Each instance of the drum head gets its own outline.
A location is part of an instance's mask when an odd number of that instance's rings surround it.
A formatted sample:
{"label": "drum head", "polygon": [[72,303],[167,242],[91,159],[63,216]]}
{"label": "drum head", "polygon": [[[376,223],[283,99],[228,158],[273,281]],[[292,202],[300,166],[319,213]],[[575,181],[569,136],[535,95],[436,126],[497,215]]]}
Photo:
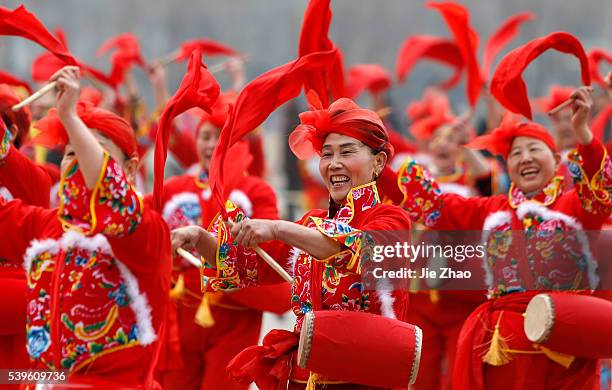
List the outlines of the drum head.
{"label": "drum head", "polygon": [[312,344],[312,340],[314,332],[314,324],[315,316],[313,311],[306,313],[303,321],[301,330],[297,355],[297,360],[299,368],[305,369],[309,358]]}
{"label": "drum head", "polygon": [[548,294],[539,294],[532,298],[527,307],[524,316],[524,330],[527,337],[530,341],[537,343],[543,343],[549,338],[554,322],[554,310],[552,300]]}

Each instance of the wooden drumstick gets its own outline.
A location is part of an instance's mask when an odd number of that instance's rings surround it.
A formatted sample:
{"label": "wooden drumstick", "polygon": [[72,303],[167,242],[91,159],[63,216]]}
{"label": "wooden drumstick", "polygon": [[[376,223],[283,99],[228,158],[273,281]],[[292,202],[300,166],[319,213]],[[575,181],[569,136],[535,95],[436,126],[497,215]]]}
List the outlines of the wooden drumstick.
{"label": "wooden drumstick", "polygon": [[184,249],[179,247],[177,250],[177,252],[182,258],[186,260],[191,264],[198,268],[202,268],[202,263],[200,259],[199,259],[191,253]]}
{"label": "wooden drumstick", "polygon": [[574,100],[573,98],[572,98],[567,99],[567,100],[555,107],[551,110],[548,112],[548,116],[550,116],[554,115],[568,107],[572,104]]}
{"label": "wooden drumstick", "polygon": [[258,246],[255,246],[254,249],[257,254],[275,271],[286,281],[292,284],[293,280],[292,278],[284,268],[280,265],[266,252]]}
{"label": "wooden drumstick", "polygon": [[12,106],[12,110],[16,112],[40,98],[51,91],[56,87],[56,81],[54,81],[49,83],[16,105]]}

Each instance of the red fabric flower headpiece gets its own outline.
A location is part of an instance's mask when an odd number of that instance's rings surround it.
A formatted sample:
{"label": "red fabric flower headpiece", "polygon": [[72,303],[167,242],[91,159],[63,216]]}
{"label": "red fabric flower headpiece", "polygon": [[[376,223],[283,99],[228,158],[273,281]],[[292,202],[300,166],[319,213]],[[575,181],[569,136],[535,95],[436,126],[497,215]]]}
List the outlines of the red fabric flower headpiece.
{"label": "red fabric flower headpiece", "polygon": [[[137,143],[134,131],[126,120],[111,112],[94,106],[91,102],[81,100],[77,105],[77,114],[88,128],[97,130],[103,135],[108,138],[115,144],[129,157],[135,157],[138,155],[137,150]],[[35,126],[41,133],[34,138],[34,143],[50,147],[55,147],[59,145],[64,145],[68,143],[68,137],[55,108],[52,108],[44,118],[37,122]]]}
{"label": "red fabric flower headpiece", "polygon": [[331,104],[328,109],[324,109],[318,97],[314,91],[310,91],[307,95],[311,110],[300,114],[299,116],[301,124],[290,134],[289,139],[290,148],[297,157],[303,160],[320,153],[324,142],[327,136],[332,133],[339,133],[357,139],[373,149],[386,152],[389,159],[393,156],[393,148],[389,141],[389,136],[380,117],[375,112],[360,107],[348,98],[341,98]]}
{"label": "red fabric flower headpiece", "polygon": [[495,155],[501,156],[506,160],[510,151],[514,138],[521,136],[533,138],[544,142],[553,152],[557,152],[557,148],[554,140],[545,127],[533,122],[524,122],[520,123],[514,119],[511,115],[506,115],[500,126],[488,134],[476,137],[465,146],[473,149],[482,150],[486,150]]}

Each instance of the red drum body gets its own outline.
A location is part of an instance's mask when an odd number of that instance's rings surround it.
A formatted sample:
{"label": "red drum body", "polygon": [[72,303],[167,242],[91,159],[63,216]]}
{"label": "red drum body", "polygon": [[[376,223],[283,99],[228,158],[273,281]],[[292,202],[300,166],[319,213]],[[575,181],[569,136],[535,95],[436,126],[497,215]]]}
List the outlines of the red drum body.
{"label": "red drum body", "polygon": [[422,342],[422,331],[417,326],[378,315],[360,312],[336,311],[318,311],[307,313],[301,330],[298,354],[298,365],[322,376],[345,382],[382,387],[405,387],[415,382],[418,371]]}
{"label": "red drum body", "polygon": [[554,351],[575,356],[589,358],[612,358],[612,302],[592,296],[567,293],[538,294],[530,301],[525,312],[524,329],[528,339]]}

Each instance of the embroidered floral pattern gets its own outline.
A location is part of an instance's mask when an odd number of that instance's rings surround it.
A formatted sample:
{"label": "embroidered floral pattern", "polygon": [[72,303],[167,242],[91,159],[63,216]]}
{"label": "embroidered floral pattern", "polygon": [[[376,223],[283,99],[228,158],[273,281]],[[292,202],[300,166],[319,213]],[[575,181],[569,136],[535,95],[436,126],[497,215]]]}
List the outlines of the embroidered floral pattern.
{"label": "embroidered floral pattern", "polygon": [[440,216],[442,207],[441,192],[437,183],[422,166],[414,160],[409,160],[400,169],[398,173],[398,185],[405,197],[400,204],[409,214],[411,220],[419,222],[428,227],[434,227]]}
{"label": "embroidered floral pattern", "polygon": [[541,204],[544,206],[548,206],[555,202],[555,200],[563,193],[563,182],[564,178],[561,176],[556,176],[551,181],[544,189],[533,197],[529,198],[517,187],[512,183],[508,193],[508,197],[511,207],[516,208],[522,203],[527,200]]}
{"label": "embroidered floral pattern", "polygon": [[92,191],[88,189],[76,162],[70,166],[61,181],[60,188],[61,204],[60,202],[59,216],[65,229],[75,229],[89,235],[97,233],[119,237],[134,231],[141,220],[143,207],[142,200],[135,190],[125,177],[119,165],[106,154],[98,182]]}
{"label": "embroidered floral pattern", "polygon": [[10,150],[11,146],[11,134],[4,122],[0,119],[0,160],[3,160],[8,154]]}
{"label": "embroidered floral pattern", "polygon": [[612,160],[604,148],[604,157],[602,161],[598,172],[594,174],[592,178],[588,178],[582,167],[582,158],[577,151],[571,152],[568,156],[568,165],[570,173],[573,178],[576,190],[582,203],[582,207],[588,212],[592,214],[609,214],[612,209],[612,203],[611,199],[612,189]]}
{"label": "embroidered floral pattern", "polygon": [[[30,356],[40,366],[52,369],[66,369],[74,371],[98,357],[111,351],[139,345],[139,328],[136,314],[130,305],[134,299],[128,293],[128,288],[116,264],[116,260],[104,247],[107,243],[101,235],[90,238],[80,237],[84,245],[77,244],[74,238],[61,243],[63,256],[58,256],[59,242],[54,249],[46,249],[34,255],[30,263],[27,275],[28,289],[27,326],[26,324],[27,349]],[[62,259],[58,295],[52,297],[54,278],[58,259]],[[61,344],[60,356],[53,356],[52,333],[59,335],[59,340],[54,341]],[[54,308],[58,314],[55,322],[53,318]],[[57,368],[55,362],[60,363]]]}

